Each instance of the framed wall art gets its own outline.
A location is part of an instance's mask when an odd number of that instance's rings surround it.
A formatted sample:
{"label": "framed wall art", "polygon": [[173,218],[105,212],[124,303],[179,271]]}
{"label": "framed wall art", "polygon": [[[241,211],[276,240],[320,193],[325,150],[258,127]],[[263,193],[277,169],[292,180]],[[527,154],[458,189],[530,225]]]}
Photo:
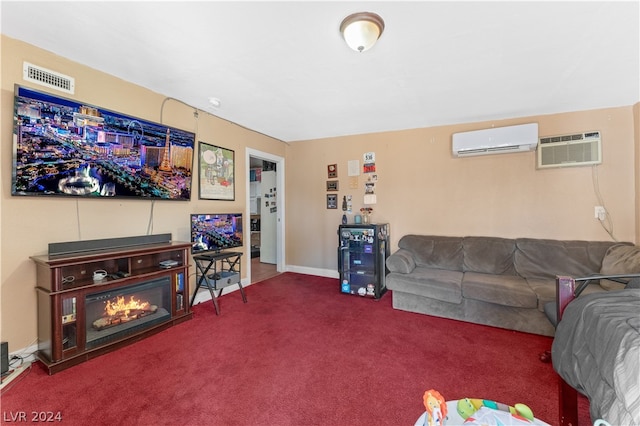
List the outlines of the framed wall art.
{"label": "framed wall art", "polygon": [[326,201],[327,205],[326,208],[329,209],[337,209],[337,194],[327,194],[326,197]]}
{"label": "framed wall art", "polygon": [[327,166],[328,178],[330,179],[337,178],[337,164],[332,164]]}
{"label": "framed wall art", "polygon": [[235,174],[234,151],[224,148],[203,142],[199,142],[199,199],[220,200],[235,201]]}
{"label": "framed wall art", "polygon": [[331,181],[327,181],[326,184],[326,190],[329,191],[338,191],[339,189],[339,181],[337,180],[333,180]]}

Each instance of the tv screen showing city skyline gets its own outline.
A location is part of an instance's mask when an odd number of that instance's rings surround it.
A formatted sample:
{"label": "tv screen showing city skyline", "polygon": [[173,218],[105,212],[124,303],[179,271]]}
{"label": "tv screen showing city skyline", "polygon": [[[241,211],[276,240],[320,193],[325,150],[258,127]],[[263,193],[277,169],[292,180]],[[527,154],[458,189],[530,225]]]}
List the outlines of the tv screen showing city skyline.
{"label": "tv screen showing city skyline", "polygon": [[193,161],[195,142],[194,133],[126,115],[77,101],[64,98],[16,85],[14,110],[12,196],[38,196],[42,195],[93,198],[134,198],[189,201],[191,197]]}

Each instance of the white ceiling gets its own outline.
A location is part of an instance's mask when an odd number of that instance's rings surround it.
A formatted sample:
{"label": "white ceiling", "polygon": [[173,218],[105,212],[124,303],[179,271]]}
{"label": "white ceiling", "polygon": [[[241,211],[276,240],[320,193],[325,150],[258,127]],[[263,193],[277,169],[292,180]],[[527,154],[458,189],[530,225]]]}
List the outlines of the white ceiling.
{"label": "white ceiling", "polygon": [[[286,142],[376,132],[631,105],[640,101],[639,1],[577,2],[486,2],[428,1],[350,2],[346,1],[228,2],[212,1],[72,2],[1,1],[1,32],[180,101],[222,118]],[[385,21],[386,29],[376,46],[362,54],[349,50],[338,31],[342,18],[359,11],[377,12]],[[207,100],[212,96],[221,99],[221,108],[213,109]],[[32,63],[52,70],[52,65],[29,58]]]}

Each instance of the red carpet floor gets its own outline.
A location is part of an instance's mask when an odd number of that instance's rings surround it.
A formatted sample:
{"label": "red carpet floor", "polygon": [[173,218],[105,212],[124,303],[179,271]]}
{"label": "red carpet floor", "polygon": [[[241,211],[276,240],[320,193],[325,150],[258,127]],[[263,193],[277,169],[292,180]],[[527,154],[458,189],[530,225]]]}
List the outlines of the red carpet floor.
{"label": "red carpet floor", "polygon": [[[341,294],[336,279],[289,273],[247,287],[248,304],[243,304],[237,291],[220,298],[221,315],[217,317],[210,301],[194,307],[194,319],[121,349],[50,376],[38,363],[2,391],[2,423],[17,413],[46,412],[60,413],[64,425],[412,425],[423,411],[422,394],[432,387],[449,399],[468,397],[489,399],[510,404],[527,403],[538,418],[557,425],[557,379],[551,365],[539,362],[538,354],[551,346],[550,338],[393,310],[390,292],[379,301]],[[580,399],[580,426],[590,425],[587,401]]]}

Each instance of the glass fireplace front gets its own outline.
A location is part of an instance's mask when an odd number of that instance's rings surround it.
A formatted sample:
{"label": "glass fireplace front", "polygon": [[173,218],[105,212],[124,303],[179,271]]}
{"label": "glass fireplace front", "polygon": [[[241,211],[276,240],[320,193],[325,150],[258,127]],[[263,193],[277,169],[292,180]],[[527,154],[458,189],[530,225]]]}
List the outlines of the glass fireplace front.
{"label": "glass fireplace front", "polygon": [[158,279],[89,295],[85,299],[86,321],[86,348],[90,349],[140,331],[159,323],[164,322],[171,318],[171,281],[168,276]]}

